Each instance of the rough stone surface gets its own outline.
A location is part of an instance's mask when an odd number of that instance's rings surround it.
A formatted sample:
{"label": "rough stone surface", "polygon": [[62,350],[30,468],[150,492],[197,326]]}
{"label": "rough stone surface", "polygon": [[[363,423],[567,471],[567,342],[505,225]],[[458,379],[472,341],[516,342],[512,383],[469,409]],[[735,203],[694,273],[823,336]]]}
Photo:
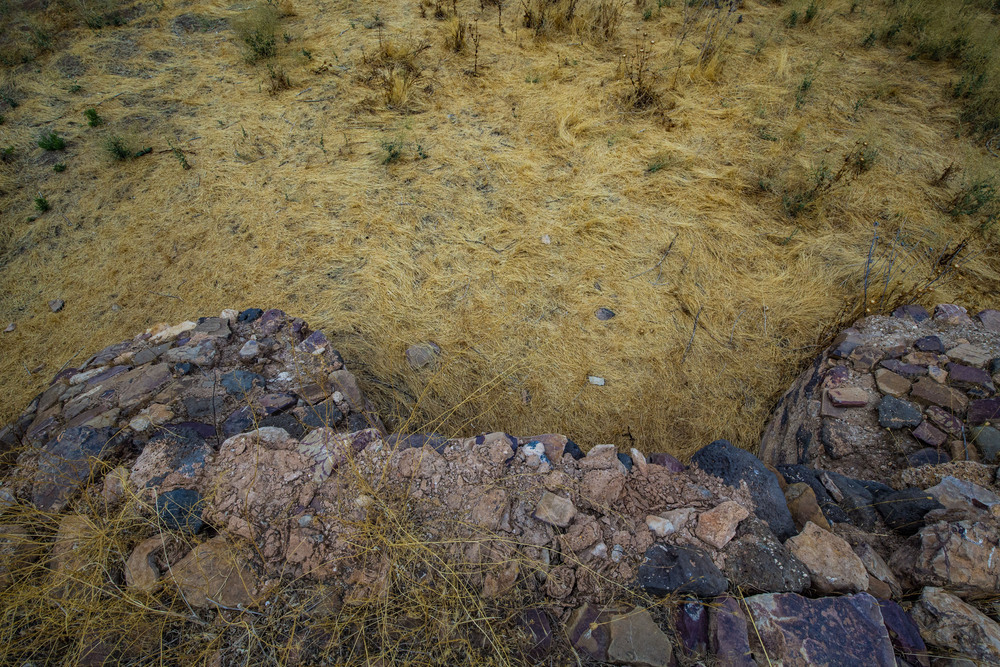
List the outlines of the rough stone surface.
{"label": "rough stone surface", "polygon": [[926,645],[920,634],[920,629],[911,616],[895,602],[890,600],[880,599],[878,602],[885,626],[894,648],[899,656],[909,664],[919,667],[929,667],[930,662]]}
{"label": "rough stone surface", "polygon": [[617,664],[633,665],[648,667],[666,667],[672,664],[673,652],[672,643],[655,622],[647,610],[640,608],[636,608],[624,614],[613,616],[608,623],[610,638],[607,654],[609,660]]}
{"label": "rough stone surface", "polygon": [[749,516],[747,509],[732,501],[727,501],[709,511],[699,515],[695,533],[699,539],[717,549],[722,549],[735,536],[737,527],[741,521]]}
{"label": "rough stone surface", "polygon": [[813,588],[823,594],[866,591],[868,587],[868,575],[865,566],[846,541],[830,532],[824,530],[810,522],[800,534],[787,540],[785,545],[793,555],[801,561],[809,571]]}
{"label": "rough stone surface", "polygon": [[926,643],[989,664],[1000,664],[1000,626],[984,614],[955,596],[940,588],[930,586],[923,589],[921,596],[912,609],[912,616],[921,629],[921,634]]}
{"label": "rough stone surface", "polygon": [[919,426],[922,420],[922,415],[919,407],[911,403],[892,396],[885,396],[878,405],[879,423],[884,428],[896,429]]}
{"label": "rough stone surface", "polygon": [[567,527],[577,512],[571,500],[546,491],[535,510],[534,516],[541,521],[560,527]]}
{"label": "rough stone surface", "polygon": [[88,481],[91,473],[90,458],[105,459],[115,454],[120,444],[112,435],[111,429],[95,429],[84,426],[67,429],[45,446],[40,455],[32,492],[32,501],[40,510],[60,512]]}
{"label": "rough stone surface", "polygon": [[724,553],[726,557],[723,571],[732,584],[747,592],[801,592],[810,585],[810,575],[804,564],[791,554],[787,547],[777,540],[766,524],[752,515],[741,523],[736,536],[725,548]]}
{"label": "rough stone surface", "polygon": [[664,596],[673,593],[688,593],[702,597],[712,597],[726,591],[728,584],[726,578],[703,550],[697,548],[671,545],[656,544],[647,551],[638,572],[638,583],[641,588],[653,595]]}
{"label": "rough stone surface", "polygon": [[780,487],[774,476],[754,455],[735,447],[725,440],[718,440],[696,452],[692,459],[692,463],[697,464],[700,469],[709,474],[720,478],[728,485],[735,486],[745,482],[753,498],[757,515],[767,523],[779,539],[786,539],[795,533],[794,523],[789,512]]}
{"label": "rough stone surface", "polygon": [[719,664],[734,667],[754,667],[758,664],[753,657],[749,640],[747,619],[737,600],[727,595],[715,599],[711,607],[709,625],[710,649]]}
{"label": "rough stone surface", "polygon": [[993,464],[1000,462],[997,457],[1000,457],[1000,430],[990,426],[984,426],[971,429],[971,437],[982,457],[983,462]]}
{"label": "rough stone surface", "polygon": [[949,523],[941,521],[928,525],[891,556],[889,565],[907,587],[940,586],[964,597],[975,598],[996,596],[1000,591],[1000,532],[995,521],[962,520]]}
{"label": "rough stone surface", "polygon": [[912,535],[924,526],[924,516],[932,510],[943,507],[932,495],[920,489],[911,488],[879,494],[876,498],[876,507],[888,526],[906,535]]}
{"label": "rough stone surface", "polygon": [[204,525],[201,516],[204,504],[200,494],[196,491],[191,489],[177,488],[157,496],[156,503],[157,514],[163,526],[168,530],[178,530],[194,534],[198,533]]}
{"label": "rough stone surface", "polygon": [[883,667],[895,667],[896,663],[891,642],[885,627],[879,605],[875,598],[865,593],[833,598],[809,599],[793,593],[756,595],[745,600],[767,654],[756,655],[759,664],[772,664],[795,665],[867,665]]}
{"label": "rough stone surface", "polygon": [[214,607],[218,605],[230,607],[249,607],[253,605],[257,586],[256,576],[245,564],[246,556],[242,554],[222,536],[217,536],[193,548],[190,553],[172,567],[170,573],[173,582],[187,603],[196,608]]}

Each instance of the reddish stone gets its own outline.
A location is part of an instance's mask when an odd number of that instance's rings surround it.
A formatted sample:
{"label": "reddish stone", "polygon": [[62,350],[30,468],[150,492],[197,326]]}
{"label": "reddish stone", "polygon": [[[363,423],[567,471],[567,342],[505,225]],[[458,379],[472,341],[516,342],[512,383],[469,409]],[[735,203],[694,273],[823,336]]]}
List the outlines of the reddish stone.
{"label": "reddish stone", "polygon": [[1000,398],[973,400],[969,406],[967,418],[967,423],[971,425],[979,425],[987,422],[996,423],[1000,420]]}
{"label": "reddish stone", "polygon": [[949,324],[960,324],[972,321],[971,320],[965,308],[954,304],[940,304],[935,308],[934,315],[934,319]]}
{"label": "reddish stone", "polygon": [[923,378],[914,384],[910,394],[912,399],[925,405],[937,405],[955,413],[962,413],[968,405],[968,399],[965,394],[955,389],[941,385],[929,378]]}
{"label": "reddish stone", "polygon": [[986,329],[995,333],[1000,333],[1000,311],[988,309],[980,312],[977,317]]}
{"label": "reddish stone", "polygon": [[946,365],[950,376],[950,383],[960,388],[967,389],[978,387],[985,389],[991,392],[995,391],[991,376],[986,371],[979,368],[954,363],[950,363]]}
{"label": "reddish stone", "polygon": [[951,436],[956,437],[961,437],[964,431],[964,426],[962,420],[940,407],[936,406],[931,406],[926,409],[926,413],[931,422]]}
{"label": "reddish stone", "polygon": [[845,408],[837,408],[831,401],[828,390],[823,392],[821,407],[821,416],[840,419],[845,416],[847,412]]}
{"label": "reddish stone", "polygon": [[903,397],[909,392],[912,385],[910,381],[903,377],[885,368],[881,368],[876,371],[875,375],[878,388],[882,393],[898,397]]}
{"label": "reddish stone", "polygon": [[869,398],[868,392],[859,387],[843,387],[829,390],[828,394],[833,404],[838,407],[864,407],[868,404]]}
{"label": "reddish stone", "polygon": [[932,447],[938,447],[944,443],[946,439],[946,434],[934,427],[929,422],[925,420],[911,434],[918,440]]}

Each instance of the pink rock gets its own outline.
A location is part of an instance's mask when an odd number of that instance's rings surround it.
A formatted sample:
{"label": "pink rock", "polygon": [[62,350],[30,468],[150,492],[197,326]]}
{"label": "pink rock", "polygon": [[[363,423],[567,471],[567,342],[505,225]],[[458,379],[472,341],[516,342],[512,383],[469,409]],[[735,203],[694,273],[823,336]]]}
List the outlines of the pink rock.
{"label": "pink rock", "polygon": [[944,443],[946,439],[946,434],[933,426],[925,419],[917,428],[913,430],[912,435],[918,440],[932,447],[938,447]]}
{"label": "pink rock", "polygon": [[740,522],[749,516],[748,510],[734,501],[727,501],[712,509],[699,515],[695,532],[698,538],[717,549],[722,549],[735,535],[736,530]]}
{"label": "pink rock", "polygon": [[971,320],[965,308],[954,304],[940,304],[935,308],[934,315],[934,319],[949,324],[960,324],[972,321]]}
{"label": "pink rock", "polygon": [[835,406],[844,408],[853,407],[863,407],[867,405],[869,400],[869,395],[867,391],[859,387],[841,387],[828,390],[829,398]]}

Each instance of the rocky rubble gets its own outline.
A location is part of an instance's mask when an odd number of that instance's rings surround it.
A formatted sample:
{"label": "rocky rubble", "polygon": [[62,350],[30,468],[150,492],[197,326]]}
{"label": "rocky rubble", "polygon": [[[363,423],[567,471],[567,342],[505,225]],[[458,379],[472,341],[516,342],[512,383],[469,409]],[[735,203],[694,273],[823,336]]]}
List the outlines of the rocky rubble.
{"label": "rocky rubble", "polygon": [[[172,590],[192,609],[266,615],[280,581],[312,582],[334,588],[346,606],[386,597],[398,560],[381,549],[363,547],[363,535],[377,525],[406,521],[426,542],[445,545],[448,564],[482,600],[528,599],[520,618],[525,662],[553,660],[564,650],[590,660],[632,665],[718,664],[930,664],[929,654],[1000,661],[1000,626],[982,602],[1000,595],[1000,499],[996,485],[1000,406],[1000,315],[990,311],[971,318],[956,306],[940,306],[933,315],[909,305],[889,317],[870,317],[842,333],[785,394],[763,438],[760,458],[720,440],[702,448],[687,467],[666,453],[619,452],[608,444],[583,450],[563,435],[515,436],[500,432],[450,439],[434,434],[389,434],[325,335],[280,311],[251,309],[149,330],[97,353],[78,368],[64,369],[13,423],[0,430],[0,508],[28,507],[58,518],[51,552],[44,556],[12,514],[0,518],[0,587],[13,585],[24,559],[47,558],[60,595],[73,595],[73,572],[94,567],[78,544],[94,529],[88,517],[95,496],[111,507],[132,502],[144,508],[156,530],[133,538],[122,585],[144,594]],[[404,357],[416,371],[434,366],[447,351],[429,344],[408,349]]]}

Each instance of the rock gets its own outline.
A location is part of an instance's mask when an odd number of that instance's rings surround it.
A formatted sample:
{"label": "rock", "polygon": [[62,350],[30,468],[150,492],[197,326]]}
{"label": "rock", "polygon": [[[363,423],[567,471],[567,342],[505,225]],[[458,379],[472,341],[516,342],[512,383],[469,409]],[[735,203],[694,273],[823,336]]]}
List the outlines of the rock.
{"label": "rock", "polygon": [[229,394],[241,398],[249,392],[255,386],[265,386],[265,378],[259,374],[240,369],[224,373],[221,378],[221,384]]}
{"label": "rock", "polygon": [[928,371],[926,366],[920,365],[909,364],[902,362],[897,359],[888,359],[881,362],[881,366],[890,371],[904,378],[912,380],[920,377],[926,375]]}
{"label": "rock", "polygon": [[749,516],[748,510],[734,501],[727,501],[712,509],[699,515],[695,531],[696,536],[704,542],[717,549],[722,549],[735,536],[737,527],[741,521]]}
{"label": "rock", "polygon": [[661,597],[674,592],[681,593],[688,593],[701,597],[712,597],[725,591],[728,586],[727,580],[704,551],[693,547],[659,544],[655,544],[645,552],[644,558],[639,567],[638,584],[644,590],[653,595]]}
{"label": "rock", "polygon": [[126,583],[129,588],[145,593],[151,593],[158,585],[161,577],[161,573],[155,562],[156,553],[163,551],[170,538],[165,536],[157,535],[145,540],[135,547],[125,564],[125,573]]}
{"label": "rock", "polygon": [[980,368],[953,363],[948,363],[947,368],[950,379],[950,383],[956,387],[966,390],[981,389],[988,393],[994,393],[996,389],[988,372]]}
{"label": "rock", "polygon": [[[150,344],[157,345],[169,341],[175,340],[182,334],[192,330],[198,325],[194,322],[188,320],[177,325],[163,327],[151,335],[148,340]],[[157,327],[153,327],[149,332],[153,332]]]}
{"label": "rock", "polygon": [[530,640],[527,650],[527,658],[536,662],[541,660],[551,651],[553,640],[552,625],[548,615],[543,609],[535,608],[529,608],[524,611],[521,616],[522,625],[526,628],[530,636]]}
{"label": "rock", "polygon": [[89,551],[85,546],[88,540],[93,540],[96,536],[96,530],[87,517],[75,514],[62,516],[49,555],[48,567],[51,572],[52,588],[47,591],[52,597],[59,599],[79,598],[93,581],[97,573],[103,568],[90,557]]}
{"label": "rock", "polygon": [[412,369],[417,370],[436,364],[440,356],[441,352],[440,347],[435,343],[430,342],[413,345],[406,350],[405,355],[407,362]]}
{"label": "rock", "polygon": [[237,318],[237,322],[242,323],[251,323],[262,317],[264,310],[257,308],[249,308],[240,312]]}
{"label": "rock", "polygon": [[632,459],[630,455],[623,453],[617,453],[617,457],[619,461],[620,461],[626,472],[631,470],[634,464]]}
{"label": "rock", "polygon": [[971,321],[965,308],[954,304],[940,304],[935,307],[934,314],[934,319],[943,323],[951,325],[963,324]]}
{"label": "rock", "polygon": [[14,322],[9,322],[7,326],[4,328],[3,333],[11,333],[15,331],[16,329],[16,323]]}
{"label": "rock", "polygon": [[691,460],[703,471],[721,479],[730,486],[738,487],[741,481],[746,483],[754,502],[757,516],[766,521],[779,539],[785,539],[795,533],[794,523],[785,502],[784,495],[775,477],[764,465],[761,461],[747,451],[736,448],[726,440],[717,440],[695,453]]}
{"label": "rock", "polygon": [[804,564],[791,554],[789,550],[777,540],[766,524],[752,515],[741,523],[737,537],[728,544],[723,552],[725,559],[723,570],[732,585],[748,592],[801,592],[810,585],[810,574]]}
{"label": "rock", "polygon": [[785,545],[794,556],[804,564],[809,571],[813,588],[823,594],[866,591],[868,587],[868,575],[863,563],[845,540],[809,522],[801,533],[786,541]]}
{"label": "rock", "polygon": [[910,304],[896,308],[891,315],[896,318],[905,319],[903,318],[911,319],[917,323],[930,319],[930,315],[924,307],[916,304]]}
{"label": "rock", "polygon": [[880,368],[875,373],[877,388],[884,394],[890,395],[899,398],[907,395],[911,387],[911,381],[885,368]]}
{"label": "rock", "polygon": [[908,664],[920,667],[929,667],[930,663],[926,645],[920,634],[920,629],[909,614],[905,611],[894,601],[882,599],[878,602],[885,626],[893,646],[896,651]]}
{"label": "rock", "polygon": [[930,586],[941,586],[964,597],[995,597],[1000,590],[1000,560],[997,556],[1000,539],[995,523],[965,520],[949,523],[942,521],[926,526],[902,548],[893,553],[888,564],[908,587]]}
{"label": "rock", "polygon": [[607,659],[607,651],[610,640],[610,633],[607,625],[611,615],[595,605],[586,603],[571,613],[566,625],[566,634],[573,647],[594,660],[603,661]]}
{"label": "rock", "polygon": [[37,508],[44,511],[60,512],[88,481],[91,473],[91,458],[105,460],[116,454],[120,446],[120,440],[113,438],[111,428],[98,429],[83,426],[66,429],[53,440],[46,444],[40,453],[32,491],[32,501]]}
{"label": "rock", "polygon": [[717,664],[729,667],[756,667],[757,663],[752,657],[748,633],[748,623],[738,601],[730,596],[726,595],[715,599],[711,607],[709,623],[710,651]]}
{"label": "rock", "polygon": [[128,470],[123,466],[118,466],[107,474],[104,479],[102,495],[106,503],[112,505],[121,500],[128,488]]}
{"label": "rock", "polygon": [[918,350],[926,352],[943,353],[944,351],[944,346],[940,338],[934,335],[929,335],[917,339],[914,343],[914,347]]}
{"label": "rock", "polygon": [[183,345],[169,350],[163,354],[163,360],[168,363],[189,363],[199,367],[211,367],[218,355],[217,343],[215,338],[207,338],[196,342],[192,340]]}
{"label": "rock", "polygon": [[937,366],[928,366],[928,376],[936,382],[940,384],[944,384],[947,382],[948,374],[946,371]]}
{"label": "rock", "polygon": [[593,376],[588,376],[588,382],[593,385],[598,386],[605,386],[605,380],[603,377]]}
{"label": "rock", "polygon": [[913,437],[933,448],[937,448],[944,444],[947,439],[946,434],[930,424],[926,419],[912,432]]}
{"label": "rock", "polygon": [[688,601],[678,604],[674,623],[679,641],[679,649],[689,657],[702,656],[707,654],[709,638],[709,614],[705,605],[699,601]]}
{"label": "rock", "polygon": [[261,350],[259,342],[255,340],[248,340],[241,348],[238,353],[240,358],[246,361],[250,361],[255,359],[260,356]]}
{"label": "rock", "polygon": [[293,412],[298,418],[302,425],[308,428],[317,428],[326,427],[333,428],[343,420],[343,414],[337,406],[334,398],[330,398],[313,405],[309,405],[297,408]]}
{"label": "rock", "polygon": [[1000,508],[1000,497],[979,485],[949,475],[944,477],[940,483],[927,489],[927,493],[935,497],[947,509],[961,509],[976,512],[984,510],[989,514],[994,506]]}
{"label": "rock", "polygon": [[0,524],[0,593],[12,585],[25,574],[25,569],[41,555],[42,549],[36,536],[32,535],[25,527],[14,524]]}
{"label": "rock", "polygon": [[907,401],[902,400],[890,395],[885,395],[878,405],[879,423],[882,427],[895,429],[919,426],[922,420],[921,410],[915,405]]}
{"label": "rock", "polygon": [[584,453],[576,443],[568,439],[564,447],[564,453],[570,455],[574,460],[579,460],[585,457]]}
{"label": "rock", "polygon": [[150,366],[140,367],[123,375],[118,381],[119,391],[118,402],[121,409],[127,409],[146,401],[172,379],[168,364],[158,364]]}
{"label": "rock", "polygon": [[763,663],[790,665],[862,665],[885,667],[895,667],[896,663],[891,642],[877,601],[866,593],[837,597],[809,599],[793,593],[755,595],[745,600],[767,657],[760,655]]}
{"label": "rock", "polygon": [[820,508],[814,491],[807,483],[798,482],[787,486],[785,490],[786,502],[797,529],[801,531],[810,521],[825,530],[830,530],[830,524]]}
{"label": "rock", "polygon": [[969,404],[967,419],[967,423],[974,426],[981,425],[987,425],[1000,423],[1000,397],[995,398],[974,400]]}
{"label": "rock", "polygon": [[253,409],[249,406],[242,406],[226,417],[222,425],[222,429],[224,437],[228,438],[238,434],[253,430],[253,426],[255,421],[255,415]]}
{"label": "rock", "polygon": [[666,667],[672,664],[673,650],[671,642],[655,622],[647,610],[640,608],[636,608],[624,614],[613,616],[609,622],[610,640],[607,653],[609,661],[619,664],[655,667]]}
{"label": "rock", "polygon": [[991,356],[988,350],[983,347],[967,343],[963,343],[946,352],[949,358],[966,365],[978,367],[982,367],[989,362]]}
{"label": "rock", "polygon": [[666,453],[654,453],[648,455],[647,458],[648,463],[665,467],[672,472],[682,472],[687,468],[680,461],[671,455]]}
{"label": "rock", "polygon": [[827,418],[822,421],[821,431],[820,435],[826,452],[832,459],[838,459],[854,453],[854,444],[858,439],[858,427],[843,421]]}
{"label": "rock", "polygon": [[959,419],[947,411],[937,406],[930,406],[925,411],[929,420],[935,424],[940,429],[952,437],[961,438],[965,430],[963,422]]}
{"label": "rock", "polygon": [[178,530],[192,534],[196,534],[200,531],[204,524],[201,517],[204,504],[200,494],[193,489],[177,488],[159,495],[156,499],[156,508],[159,519],[167,530]]}
{"label": "rock", "polygon": [[56,313],[60,312],[64,308],[65,302],[61,299],[54,299],[47,302],[51,312]]}
{"label": "rock", "polygon": [[917,488],[909,488],[898,491],[880,493],[875,496],[877,509],[888,526],[904,535],[912,535],[921,529],[924,525],[924,515],[932,510],[942,508],[941,504],[930,494]]}
{"label": "rock", "polygon": [[346,370],[338,370],[330,373],[329,379],[335,391],[342,392],[353,410],[360,411],[365,409],[365,402],[361,391],[354,375]]}
{"label": "rock", "polygon": [[831,401],[835,406],[844,408],[857,407],[865,407],[868,403],[870,397],[867,391],[860,387],[841,387],[828,390],[828,393]]}
{"label": "rock", "polygon": [[906,456],[907,464],[911,467],[918,467],[926,465],[937,465],[949,462],[951,459],[949,454],[936,448],[924,448]]}
{"label": "rock", "polygon": [[546,491],[543,495],[537,506],[533,515],[536,519],[557,527],[567,527],[576,514],[576,509],[571,500]]}
{"label": "rock", "polygon": [[253,604],[257,586],[255,573],[243,564],[247,559],[228,543],[224,536],[217,536],[193,548],[189,554],[171,568],[172,579],[182,597],[191,607],[204,608],[219,605],[230,607],[247,607]]}
{"label": "rock", "polygon": [[213,449],[197,431],[193,426],[177,425],[168,425],[149,441],[132,467],[129,476],[129,481],[133,487],[140,490],[151,487],[161,487],[168,478],[174,486],[193,486],[213,453]]}
{"label": "rock", "polygon": [[832,358],[845,359],[849,357],[853,351],[862,344],[856,334],[845,331],[838,335],[833,341],[829,349],[829,354]]}
{"label": "rock", "polygon": [[974,427],[971,431],[972,439],[981,454],[982,459],[985,463],[994,464],[1000,462],[1000,431],[991,426]]}
{"label": "rock", "polygon": [[884,583],[889,590],[890,595],[897,598],[901,596],[902,591],[899,583],[889,567],[881,557],[868,543],[861,543],[854,547],[855,552],[861,560],[868,572],[870,585],[876,581]]}
{"label": "rock", "polygon": [[982,311],[976,316],[987,330],[996,333],[1000,333],[1000,311],[988,309]]}
{"label": "rock", "polygon": [[923,639],[929,644],[990,664],[1000,663],[1000,625],[967,603],[940,588],[926,587],[912,609],[913,620],[919,625]]}
{"label": "rock", "polygon": [[913,385],[910,394],[910,398],[923,405],[934,405],[939,406],[952,413],[961,413],[965,411],[968,405],[968,397],[962,392],[956,389],[945,386],[929,378],[922,378]]}

